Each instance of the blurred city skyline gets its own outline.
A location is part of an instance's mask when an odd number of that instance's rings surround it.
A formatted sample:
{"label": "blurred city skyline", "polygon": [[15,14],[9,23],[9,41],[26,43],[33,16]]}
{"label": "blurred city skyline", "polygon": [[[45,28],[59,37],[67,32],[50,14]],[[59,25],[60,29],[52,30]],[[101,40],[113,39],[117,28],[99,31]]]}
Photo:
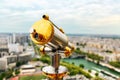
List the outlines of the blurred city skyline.
{"label": "blurred city skyline", "polygon": [[0,33],[2,32],[6,33],[4,32],[26,33],[28,33],[30,28],[34,23],[36,21],[40,20],[43,14],[47,14],[51,17],[50,18],[57,26],[62,27],[65,32],[65,33],[78,34],[111,34],[120,35],[120,31],[119,33],[120,27],[120,0],[88,0],[75,0],[77,1],[71,0],[66,0],[68,1],[62,0],[59,1],[55,0],[23,0],[25,1],[19,0],[1,0],[0,3],[0,26],[1,28]]}

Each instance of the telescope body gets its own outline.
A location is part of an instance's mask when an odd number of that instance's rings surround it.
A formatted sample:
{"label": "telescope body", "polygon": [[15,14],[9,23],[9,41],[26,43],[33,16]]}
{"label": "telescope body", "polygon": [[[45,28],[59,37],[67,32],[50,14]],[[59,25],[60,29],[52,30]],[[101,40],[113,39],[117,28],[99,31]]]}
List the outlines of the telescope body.
{"label": "telescope body", "polygon": [[50,18],[45,19],[47,18],[42,18],[42,19],[33,24],[33,25],[30,31],[31,34],[30,35],[31,38],[34,43],[40,45],[46,45],[47,43],[48,46],[57,50],[65,50],[65,52],[70,53],[71,53],[71,52],[74,48],[74,46],[69,42],[67,37],[62,30],[57,27],[55,27],[55,25],[48,19]]}

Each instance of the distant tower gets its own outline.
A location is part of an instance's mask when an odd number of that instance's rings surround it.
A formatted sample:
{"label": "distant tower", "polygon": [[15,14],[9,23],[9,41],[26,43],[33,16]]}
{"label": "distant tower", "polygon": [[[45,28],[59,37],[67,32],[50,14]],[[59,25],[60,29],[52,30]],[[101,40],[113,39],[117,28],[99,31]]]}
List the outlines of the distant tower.
{"label": "distant tower", "polygon": [[12,36],[8,36],[7,39],[8,44],[11,44],[12,42]]}
{"label": "distant tower", "polygon": [[13,43],[17,42],[16,41],[16,35],[17,34],[13,33]]}

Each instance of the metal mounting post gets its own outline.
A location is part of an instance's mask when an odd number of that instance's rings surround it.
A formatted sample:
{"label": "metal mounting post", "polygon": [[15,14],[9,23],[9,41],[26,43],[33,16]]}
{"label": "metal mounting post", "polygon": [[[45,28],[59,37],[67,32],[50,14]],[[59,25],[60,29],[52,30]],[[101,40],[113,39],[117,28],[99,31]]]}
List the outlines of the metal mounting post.
{"label": "metal mounting post", "polygon": [[58,71],[60,63],[60,54],[56,53],[57,54],[52,55],[52,65],[55,69],[56,77],[54,80],[60,80],[58,76],[59,71],[58,73]]}

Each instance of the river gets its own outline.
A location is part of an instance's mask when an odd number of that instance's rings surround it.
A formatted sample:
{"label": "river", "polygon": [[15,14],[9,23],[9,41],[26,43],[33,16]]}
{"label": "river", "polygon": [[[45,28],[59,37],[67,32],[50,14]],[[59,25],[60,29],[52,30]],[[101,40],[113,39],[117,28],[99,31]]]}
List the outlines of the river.
{"label": "river", "polygon": [[99,65],[96,64],[92,62],[88,61],[85,59],[62,59],[67,62],[72,63],[74,62],[75,65],[79,66],[79,64],[83,64],[85,69],[88,69],[89,71],[89,69],[97,71],[100,70],[106,71],[114,75],[119,76],[120,76],[120,73],[106,67]]}

